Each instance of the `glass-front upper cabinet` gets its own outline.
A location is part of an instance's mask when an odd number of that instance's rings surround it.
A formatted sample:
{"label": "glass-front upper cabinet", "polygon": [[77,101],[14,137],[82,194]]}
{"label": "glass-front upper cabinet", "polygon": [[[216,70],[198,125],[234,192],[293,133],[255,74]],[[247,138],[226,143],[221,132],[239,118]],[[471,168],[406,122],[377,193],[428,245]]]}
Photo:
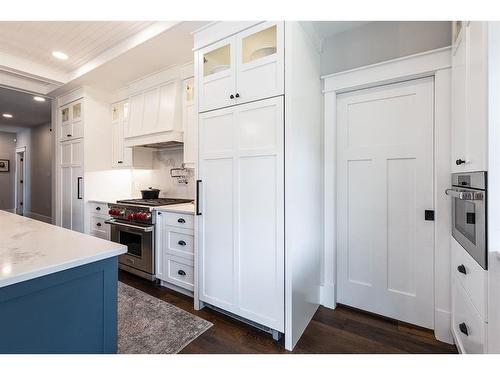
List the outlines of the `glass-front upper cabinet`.
{"label": "glass-front upper cabinet", "polygon": [[198,55],[199,89],[200,87],[199,98],[199,105],[200,111],[204,111],[236,104],[235,98],[236,90],[235,65],[235,51],[234,38],[232,37],[207,47],[199,51]]}
{"label": "glass-front upper cabinet", "polygon": [[68,107],[64,107],[60,109],[61,113],[61,122],[64,123],[68,122],[70,120],[69,113],[70,108]]}
{"label": "glass-front upper cabinet", "polygon": [[283,22],[264,22],[238,34],[236,38],[237,52],[237,91],[239,103],[251,101],[279,95],[284,93],[284,27]]}
{"label": "glass-front upper cabinet", "polygon": [[82,102],[77,102],[73,104],[72,105],[72,121],[80,121],[82,117]]}

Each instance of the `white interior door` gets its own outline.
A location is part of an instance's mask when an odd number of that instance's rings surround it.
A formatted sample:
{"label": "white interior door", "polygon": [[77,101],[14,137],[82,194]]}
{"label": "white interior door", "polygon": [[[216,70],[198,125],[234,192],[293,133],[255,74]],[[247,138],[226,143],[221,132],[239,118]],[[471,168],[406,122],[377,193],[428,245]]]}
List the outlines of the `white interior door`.
{"label": "white interior door", "polygon": [[346,93],[338,96],[337,105],[338,157],[337,202],[338,302],[358,308],[428,328],[434,328],[434,222],[425,220],[425,210],[432,210],[434,206],[433,197],[433,78],[426,78]]}

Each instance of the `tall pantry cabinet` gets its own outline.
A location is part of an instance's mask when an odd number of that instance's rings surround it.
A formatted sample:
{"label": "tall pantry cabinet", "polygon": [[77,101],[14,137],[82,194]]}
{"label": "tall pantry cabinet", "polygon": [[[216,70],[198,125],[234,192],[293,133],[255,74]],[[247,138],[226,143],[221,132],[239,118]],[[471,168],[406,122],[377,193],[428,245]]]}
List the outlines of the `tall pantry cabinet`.
{"label": "tall pantry cabinet", "polygon": [[321,268],[322,236],[321,222],[322,202],[320,175],[322,169],[321,146],[321,93],[318,51],[315,47],[315,36],[306,24],[297,22],[216,22],[195,33],[195,74],[198,109],[197,219],[196,234],[197,242],[196,261],[198,273],[195,288],[195,303],[216,307],[272,331],[275,337],[285,333],[285,347],[291,351],[318,307]]}
{"label": "tall pantry cabinet", "polygon": [[95,182],[90,182],[86,177],[93,172],[110,169],[112,157],[109,142],[111,138],[111,128],[109,124],[109,102],[103,94],[85,87],[56,98],[57,112],[56,140],[59,140],[56,149],[56,224],[66,228],[81,232],[90,233],[90,219],[88,212],[84,209],[89,195],[99,189]]}

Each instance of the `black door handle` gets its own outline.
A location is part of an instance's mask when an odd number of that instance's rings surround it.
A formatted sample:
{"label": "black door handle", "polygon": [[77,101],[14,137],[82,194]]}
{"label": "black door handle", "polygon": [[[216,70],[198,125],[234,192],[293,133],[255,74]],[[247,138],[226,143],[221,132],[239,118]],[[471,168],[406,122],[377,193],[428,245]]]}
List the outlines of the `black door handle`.
{"label": "black door handle", "polygon": [[462,159],[457,159],[456,161],[456,165],[460,165],[466,163],[466,161]]}
{"label": "black door handle", "polygon": [[460,331],[465,335],[468,336],[468,329],[465,323],[460,323],[459,326]]}
{"label": "black door handle", "polygon": [[182,246],[186,246],[186,242],[182,240],[180,240],[179,242],[178,240],[178,244]]}
{"label": "black door handle", "polygon": [[465,266],[462,264],[457,267],[458,272],[463,273],[465,275],[467,274]]}
{"label": "black door handle", "polygon": [[181,218],[180,218],[176,221],[179,223],[185,223],[185,219]]}
{"label": "black door handle", "polygon": [[182,276],[185,276],[186,275],[185,271],[181,270],[178,270],[178,274]]}
{"label": "black door handle", "polygon": [[201,180],[197,180],[196,183],[196,214],[197,216],[202,215],[202,214],[199,209],[200,191],[200,183],[203,181]]}

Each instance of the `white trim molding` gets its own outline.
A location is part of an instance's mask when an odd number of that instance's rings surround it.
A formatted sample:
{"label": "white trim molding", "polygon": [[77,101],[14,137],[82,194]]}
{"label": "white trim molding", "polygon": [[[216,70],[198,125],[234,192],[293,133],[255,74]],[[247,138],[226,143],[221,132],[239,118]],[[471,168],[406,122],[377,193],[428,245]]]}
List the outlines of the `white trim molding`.
{"label": "white trim molding", "polygon": [[434,279],[435,298],[434,311],[435,333],[437,340],[453,343],[450,327],[451,296],[450,277],[450,251],[451,223],[450,202],[441,193],[449,182],[451,167],[451,46],[438,49],[391,60],[329,75],[323,76],[324,114],[324,252],[323,284],[321,290],[321,304],[326,307],[335,308],[336,304],[336,220],[336,117],[336,100],[338,94],[361,89],[426,77],[434,77],[434,99],[435,157],[434,161],[435,169],[435,209],[437,213],[435,225],[435,249],[434,256],[435,272]]}
{"label": "white trim molding", "polygon": [[31,211],[27,211],[24,216],[40,221],[45,222],[51,224],[52,222],[52,218],[48,216],[36,213]]}

